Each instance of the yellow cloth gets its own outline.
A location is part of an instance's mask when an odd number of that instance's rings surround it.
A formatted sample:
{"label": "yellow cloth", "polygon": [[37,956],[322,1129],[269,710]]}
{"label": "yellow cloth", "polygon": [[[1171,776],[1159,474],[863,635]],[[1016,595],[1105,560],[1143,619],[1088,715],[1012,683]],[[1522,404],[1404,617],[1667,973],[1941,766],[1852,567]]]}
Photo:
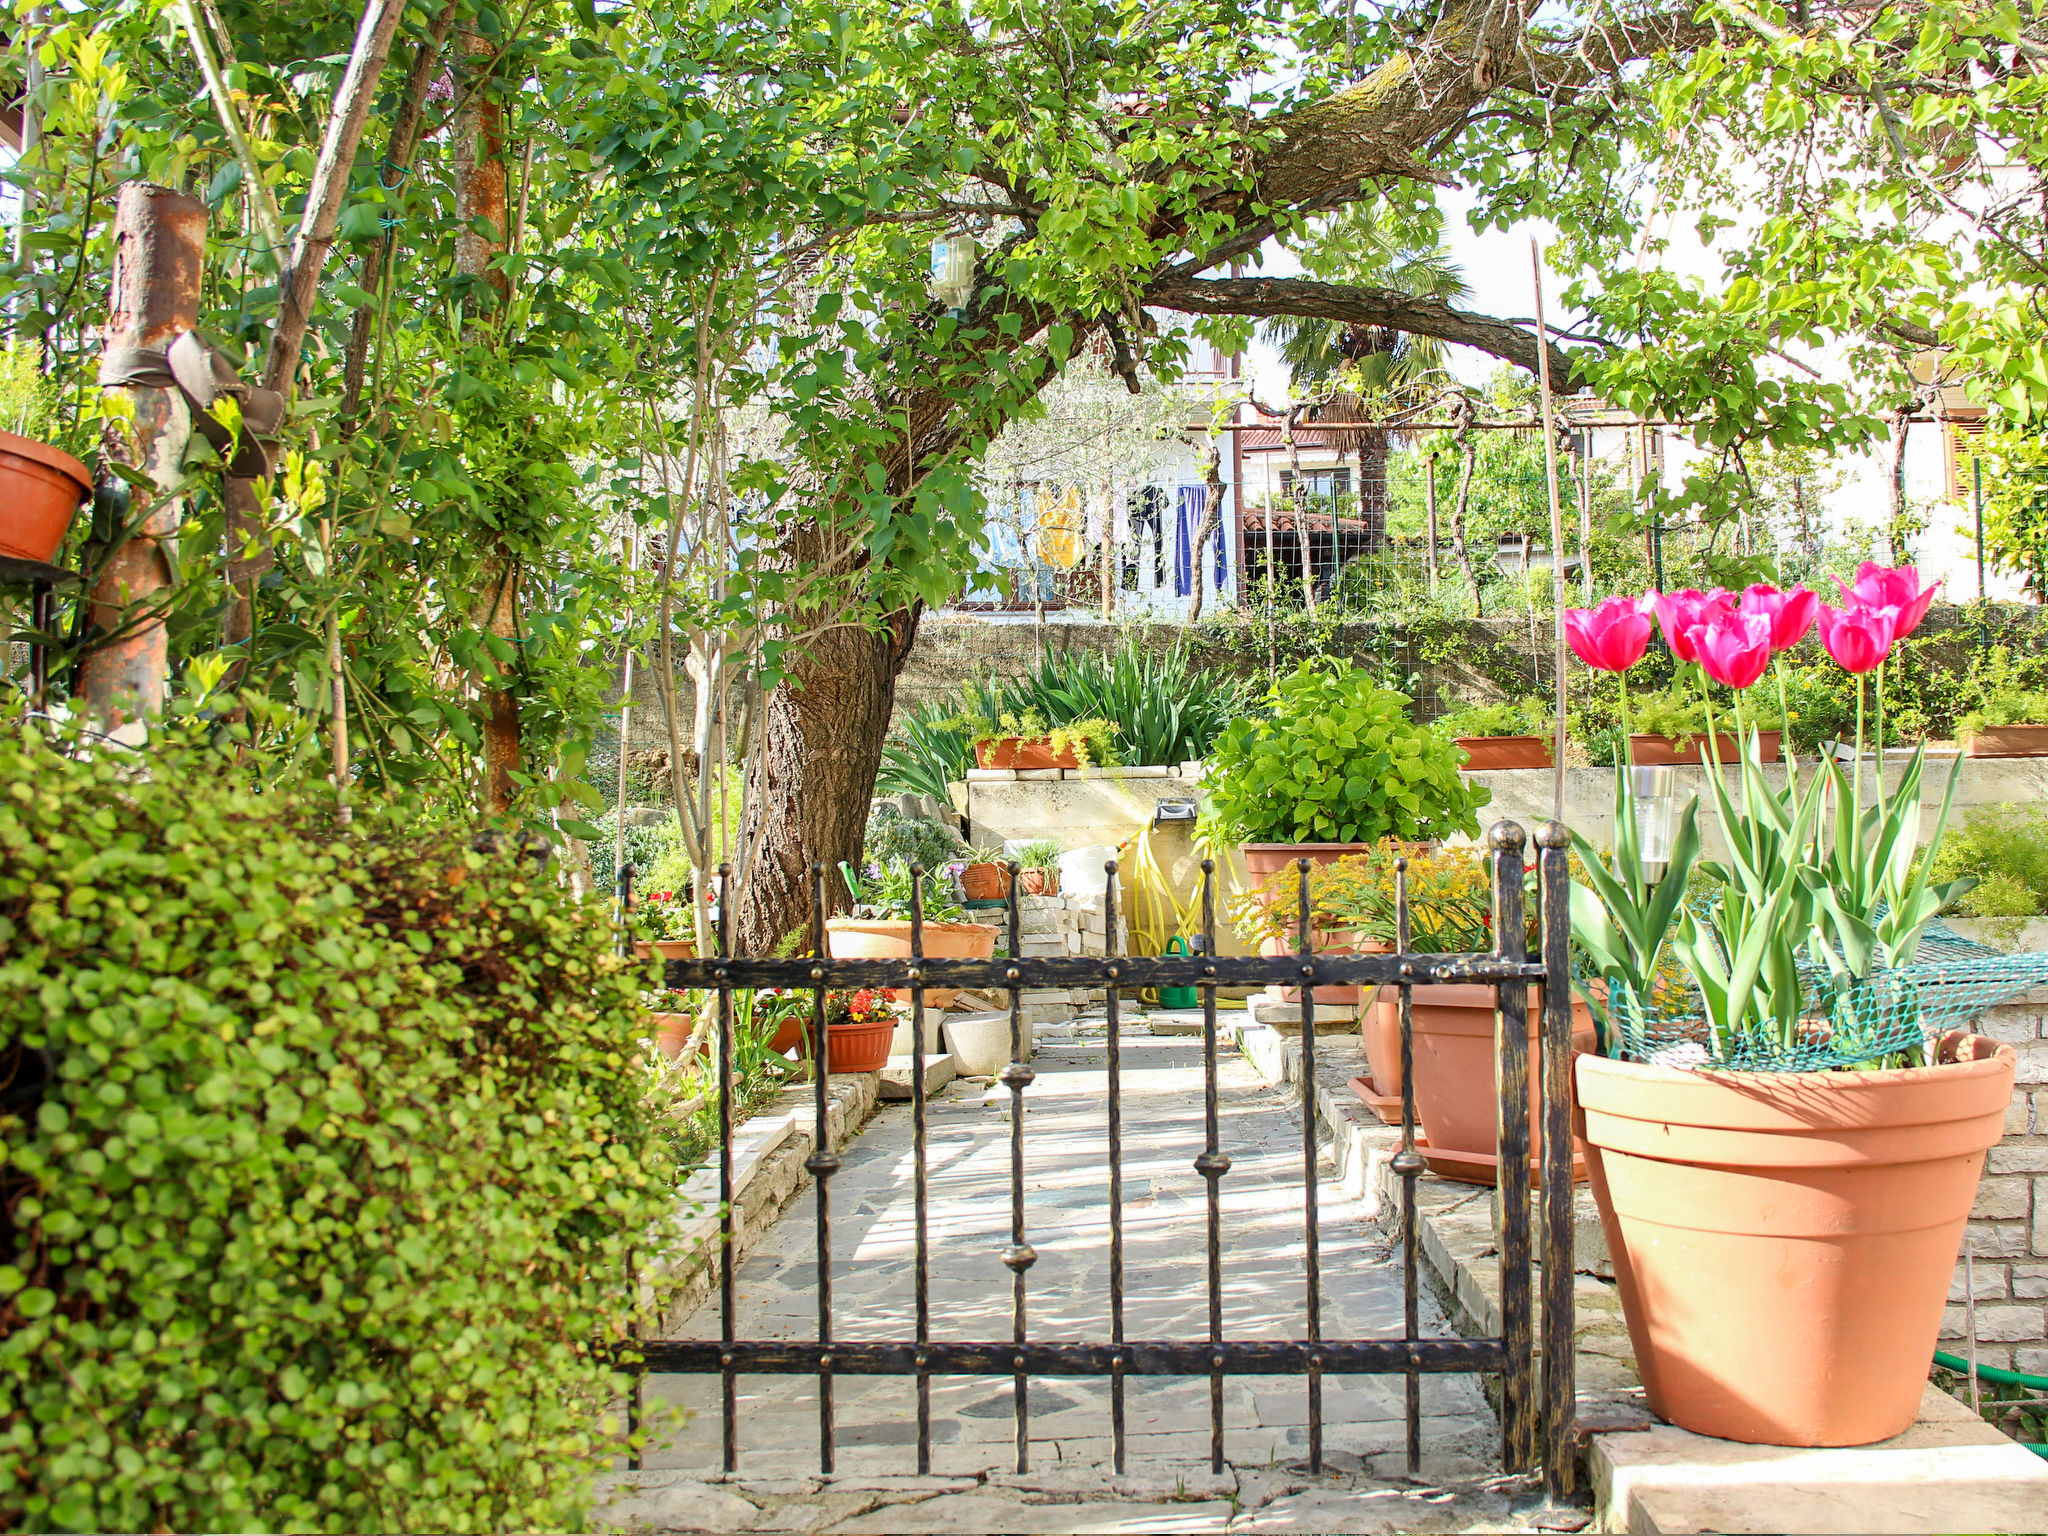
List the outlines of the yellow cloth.
{"label": "yellow cloth", "polygon": [[1038,500],[1039,554],[1044,563],[1062,569],[1070,569],[1080,564],[1086,554],[1086,518],[1079,487],[1068,487],[1063,490],[1041,489]]}

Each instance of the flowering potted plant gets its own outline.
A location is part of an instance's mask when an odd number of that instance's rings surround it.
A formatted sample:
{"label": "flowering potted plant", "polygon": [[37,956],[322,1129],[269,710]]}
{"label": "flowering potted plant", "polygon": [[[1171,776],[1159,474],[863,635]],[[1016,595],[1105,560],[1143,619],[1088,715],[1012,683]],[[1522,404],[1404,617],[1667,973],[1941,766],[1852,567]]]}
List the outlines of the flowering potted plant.
{"label": "flowering potted plant", "polygon": [[[870,866],[864,878],[843,862],[839,867],[854,901],[853,915],[828,920],[826,938],[828,953],[835,958],[910,959],[914,878],[910,864],[897,859],[883,866]],[[952,898],[950,882],[926,877],[922,890],[922,947],[926,958],[991,959],[1000,929],[991,925],[960,921],[965,913]],[[926,1004],[939,1009],[949,1005],[959,989],[931,988],[925,991]],[[894,989],[895,998],[908,1000],[909,989]]]}
{"label": "flowering potted plant", "polygon": [[1460,777],[1458,750],[1446,737],[1409,719],[1407,696],[1379,685],[1360,667],[1306,661],[1271,687],[1261,716],[1237,720],[1212,743],[1206,762],[1202,831],[1215,844],[1239,843],[1249,875],[1258,881],[1304,856],[1321,863],[1359,852],[1389,836],[1410,842],[1439,839],[1455,831],[1478,836],[1477,810],[1491,800],[1491,791]]}
{"label": "flowering potted plant", "polygon": [[[1630,775],[1618,772],[1613,868],[1576,836],[1585,882],[1572,890],[1572,935],[1606,987],[1585,997],[1605,1023],[1605,1052],[1576,1058],[1579,1125],[1640,1372],[1651,1408],[1681,1427],[1720,1438],[1794,1445],[1861,1445],[1903,1432],[1917,1414],[1956,1258],[1987,1149],[2000,1139],[2015,1068],[2011,1048],[1961,1031],[1934,1032],[1911,968],[1925,927],[1958,890],[1929,881],[1955,791],[1953,775],[1927,849],[1916,849],[1924,747],[1913,754],[1895,794],[1865,796],[1863,680],[1922,619],[1933,594],[1913,570],[1862,565],[1840,608],[1765,586],[1679,605],[1653,592],[1637,603],[1615,598],[1577,616],[1577,633],[1636,638],[1655,612],[1676,652],[1735,693],[1741,788],[1707,776],[1728,860],[1705,864],[1689,807],[1660,881],[1648,879],[1635,832]],[[1741,699],[1809,624],[1857,687],[1857,770],[1830,761],[1801,782],[1795,758],[1780,789],[1767,781]],[[1587,664],[1625,673],[1641,649],[1573,644]],[[1680,898],[1695,862],[1714,892],[1696,911]],[[1665,981],[1674,957],[1684,981]]]}
{"label": "flowering potted plant", "polygon": [[[1310,945],[1314,954],[1386,953],[1390,947],[1376,939],[1360,944],[1350,922],[1335,914],[1351,909],[1356,888],[1380,878],[1381,869],[1390,869],[1403,845],[1393,844],[1312,864],[1308,872]],[[1275,957],[1297,954],[1299,941],[1300,871],[1291,861],[1274,870],[1251,889],[1231,897],[1228,908],[1233,927],[1244,941],[1258,946],[1260,955]],[[1361,999],[1358,986],[1317,985],[1312,996],[1317,1005],[1353,1006]],[[1300,988],[1280,987],[1276,992],[1283,1001],[1299,1002]]]}
{"label": "flowering potted plant", "polygon": [[1532,768],[1547,769],[1553,766],[1553,713],[1547,702],[1536,697],[1468,706],[1437,719],[1435,729],[1452,738],[1466,754],[1465,771],[1485,771]]}
{"label": "flowering potted plant", "polygon": [[955,724],[967,733],[981,769],[1043,770],[1084,768],[1098,763],[1113,764],[1117,761],[1114,743],[1119,729],[1107,719],[1087,718],[1049,727],[1038,709],[1028,707],[1021,714],[1005,711],[992,720],[981,716],[964,716]]}
{"label": "flowering potted plant", "polygon": [[898,1020],[887,991],[865,988],[827,995],[827,1071],[834,1074],[877,1072],[887,1065],[891,1042]]}
{"label": "flowering potted plant", "polygon": [[659,890],[638,895],[632,921],[634,930],[639,936],[634,946],[635,954],[644,959],[658,954],[663,959],[694,958],[697,952],[694,940],[694,910],[689,891]]}

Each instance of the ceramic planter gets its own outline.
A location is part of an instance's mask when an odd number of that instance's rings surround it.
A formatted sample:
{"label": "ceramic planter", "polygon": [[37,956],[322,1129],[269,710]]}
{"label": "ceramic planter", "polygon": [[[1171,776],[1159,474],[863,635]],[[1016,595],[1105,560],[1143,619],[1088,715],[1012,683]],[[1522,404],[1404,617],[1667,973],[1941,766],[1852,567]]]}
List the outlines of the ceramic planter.
{"label": "ceramic planter", "polygon": [[695,1025],[695,1017],[689,1013],[655,1012],[649,1015],[657,1047],[670,1062],[677,1060]]}
{"label": "ceramic planter", "polygon": [[[1311,937],[1313,953],[1317,955],[1340,956],[1384,951],[1363,949],[1354,944],[1352,934],[1344,930],[1315,929]],[[1313,990],[1313,1000],[1319,1005],[1357,1006],[1363,989],[1352,985],[1318,985]],[[1282,958],[1298,955],[1298,940],[1293,932],[1281,936],[1262,939],[1259,952],[1265,958]],[[1273,989],[1285,1002],[1299,1003],[1300,987],[1281,986]]]}
{"label": "ceramic planter", "polygon": [[635,956],[644,959],[659,955],[663,960],[696,958],[696,948],[693,940],[637,941],[633,947]]}
{"label": "ceramic planter", "polygon": [[1549,738],[1540,736],[1455,737],[1456,744],[1467,753],[1465,771],[1486,771],[1516,769],[1548,769],[1553,766],[1552,743]]}
{"label": "ceramic planter", "polygon": [[881,1071],[887,1064],[896,1023],[893,1017],[870,1023],[830,1023],[827,1027],[828,1074],[852,1074]]}
{"label": "ceramic planter", "polygon": [[[1633,734],[1629,737],[1631,763],[1644,766],[1675,765],[1704,765],[1706,741],[1703,733],[1690,738],[1685,749],[1680,752],[1673,738],[1659,735]],[[1724,767],[1740,761],[1740,753],[1735,736],[1726,732],[1715,732],[1715,751]],[[1782,732],[1777,729],[1758,732],[1761,761],[1768,763],[1779,761]]]}
{"label": "ceramic planter", "polygon": [[1002,864],[970,864],[964,867],[959,878],[964,899],[972,901],[992,901],[1006,899],[1010,893],[1009,872]]}
{"label": "ceramic planter", "polygon": [[91,474],[80,461],[54,447],[0,430],[0,555],[48,564],[61,548],[78,506],[91,492]]}
{"label": "ceramic planter", "polygon": [[1048,895],[1057,894],[1059,887],[1059,869],[1030,868],[1020,870],[1019,879],[1023,893],[1031,895]]}
{"label": "ceramic planter", "polygon": [[[1495,1034],[1496,988],[1481,984],[1447,983],[1415,985],[1412,1004],[1412,1060],[1417,1118],[1427,1130],[1428,1146],[1421,1150],[1434,1173],[1464,1182],[1494,1184],[1498,1174],[1498,1098],[1495,1083],[1497,1055]],[[1535,982],[1529,989],[1528,1010],[1532,1164],[1540,1167],[1540,1080],[1536,1069],[1544,985]],[[1597,1039],[1594,1023],[1582,1000],[1573,999],[1573,1050],[1592,1051]],[[1391,1012],[1391,1059],[1399,1061],[1398,990],[1384,987],[1380,1003]]]}
{"label": "ceramic planter", "polygon": [[1307,857],[1313,864],[1328,865],[1343,857],[1368,852],[1375,845],[1367,843],[1254,843],[1241,846],[1241,854],[1251,881],[1256,884],[1280,869],[1291,867],[1298,858]]}
{"label": "ceramic planter", "polygon": [[1861,1445],[1903,1433],[1915,1420],[1986,1150],[2000,1140],[2016,1070],[2012,1047],[1958,1032],[1941,1040],[1938,1066],[1903,1070],[1780,1074],[1670,1070],[1586,1055],[1576,1061],[1579,1109],[1592,1180],[1648,1405],[1674,1424],[1704,1435],[1753,1443],[1811,1446]]}
{"label": "ceramic planter", "polygon": [[1981,758],[2015,758],[2048,756],[2048,725],[2027,724],[1987,728],[1966,739],[1964,749],[1965,756]]}
{"label": "ceramic planter", "polygon": [[984,769],[1043,770],[1048,769],[1076,769],[1081,765],[1071,746],[1055,755],[1048,738],[1009,737],[974,743],[978,766]]}
{"label": "ceramic planter", "polygon": [[[909,959],[911,955],[911,923],[907,920],[838,917],[827,921],[827,953],[833,958]],[[923,952],[927,958],[991,959],[1000,930],[993,925],[952,922],[925,922],[922,927]],[[947,1007],[958,994],[958,988],[927,988],[924,995],[927,1008]],[[898,1001],[909,1001],[909,989],[894,989],[891,995]]]}
{"label": "ceramic planter", "polygon": [[[943,1021],[942,1030],[944,1042],[958,1072],[965,1077],[994,1078],[1011,1060],[1011,1017],[1005,1010],[970,1014],[948,1015]],[[1023,1058],[1028,1060],[1032,1052],[1032,1031],[1028,1022],[1022,1025]]]}

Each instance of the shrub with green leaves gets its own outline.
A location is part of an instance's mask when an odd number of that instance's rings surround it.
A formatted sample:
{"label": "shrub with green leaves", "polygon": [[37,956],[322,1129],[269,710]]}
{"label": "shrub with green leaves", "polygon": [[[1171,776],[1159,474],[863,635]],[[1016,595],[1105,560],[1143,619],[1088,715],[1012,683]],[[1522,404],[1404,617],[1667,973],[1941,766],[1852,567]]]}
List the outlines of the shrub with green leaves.
{"label": "shrub with green leaves", "polygon": [[69,757],[17,729],[0,734],[0,1065],[47,1064],[40,1090],[11,1094],[0,1123],[8,1260],[0,1266],[0,1524],[11,1530],[253,1529],[327,1531],[581,1529],[620,1384],[609,1355],[633,1316],[632,1256],[671,1205],[673,1156],[653,1125],[638,1048],[645,969],[616,957],[603,901],[575,905],[528,859],[473,851],[468,833],[372,804],[339,828],[324,784],[250,791],[231,751],[161,739],[148,752]]}
{"label": "shrub with green leaves", "polygon": [[1433,723],[1436,729],[1452,739],[1506,736],[1547,736],[1552,732],[1554,715],[1550,702],[1538,696],[1511,700],[1469,705],[1440,717]]}
{"label": "shrub with green leaves", "polygon": [[904,815],[899,809],[885,803],[872,808],[865,835],[863,858],[865,864],[878,867],[895,862],[920,865],[927,871],[942,870],[951,862],[965,857],[965,843],[954,828],[937,821]]}
{"label": "shrub with green leaves", "polygon": [[1475,812],[1490,801],[1490,791],[1465,779],[1458,770],[1463,754],[1449,738],[1409,719],[1407,695],[1378,686],[1360,667],[1305,662],[1275,683],[1266,698],[1267,714],[1237,721],[1217,738],[1208,755],[1204,791],[1203,830],[1213,841],[1241,843],[1374,842],[1389,836],[1412,840],[1479,832]]}
{"label": "shrub with green leaves", "polygon": [[1969,917],[2026,917],[2048,912],[2048,809],[2037,805],[1995,805],[1971,809],[1961,826],[1952,826],[1940,844],[1932,877],[1938,882],[1974,875],[1978,883],[1959,898],[1955,911]]}

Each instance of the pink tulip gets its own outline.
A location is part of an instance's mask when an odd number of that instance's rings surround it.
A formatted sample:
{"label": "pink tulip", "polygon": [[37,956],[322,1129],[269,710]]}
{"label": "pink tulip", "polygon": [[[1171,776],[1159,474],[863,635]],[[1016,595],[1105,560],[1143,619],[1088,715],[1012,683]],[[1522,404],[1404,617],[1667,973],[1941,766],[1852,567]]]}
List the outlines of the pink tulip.
{"label": "pink tulip", "polygon": [[1772,621],[1765,612],[1715,611],[1692,630],[1690,636],[1698,661],[1709,677],[1735,690],[1751,687],[1766,671],[1772,651]]}
{"label": "pink tulip", "polygon": [[1818,628],[1823,648],[1836,663],[1851,673],[1865,673],[1873,670],[1885,660],[1895,640],[1893,611],[1887,608],[1852,606],[1838,610],[1822,602],[1818,607]]}
{"label": "pink tulip", "polygon": [[1691,588],[1667,595],[1651,589],[1642,600],[1653,608],[1668,645],[1679,661],[1692,662],[1698,659],[1692,633],[1711,612],[1734,611],[1736,604],[1733,595],[1718,587],[1707,594]]}
{"label": "pink tulip", "polygon": [[1651,618],[1639,602],[1619,597],[1607,598],[1591,610],[1567,609],[1564,616],[1565,634],[1572,651],[1592,669],[1621,673],[1634,666],[1644,654],[1652,629]]}
{"label": "pink tulip", "polygon": [[1818,596],[1803,585],[1785,593],[1770,584],[1753,584],[1744,590],[1739,605],[1741,611],[1761,613],[1769,619],[1771,628],[1770,648],[1774,654],[1788,650],[1797,645],[1813,624],[1818,603]]}
{"label": "pink tulip", "polygon": [[1869,560],[1859,565],[1854,586],[1838,582],[1846,605],[1886,610],[1893,614],[1893,640],[1905,639],[1922,622],[1937,592],[1939,581],[1923,585],[1915,567],[1885,567]]}

